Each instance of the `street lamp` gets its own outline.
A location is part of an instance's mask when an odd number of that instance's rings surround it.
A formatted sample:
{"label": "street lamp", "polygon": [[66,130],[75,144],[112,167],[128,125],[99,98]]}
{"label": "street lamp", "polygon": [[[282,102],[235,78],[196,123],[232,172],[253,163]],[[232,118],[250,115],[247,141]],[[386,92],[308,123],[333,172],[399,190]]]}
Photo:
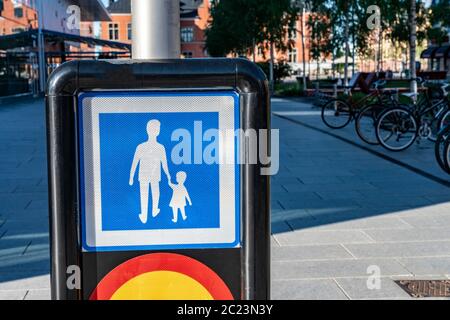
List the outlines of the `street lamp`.
{"label": "street lamp", "polygon": [[43,16],[44,9],[43,0],[37,0],[35,11],[36,9],[38,16],[38,55],[39,75],[40,91],[43,92],[45,91],[47,74],[46,73],[46,69],[45,46],[45,42],[43,30],[44,17]]}
{"label": "street lamp", "polygon": [[179,0],[132,0],[132,40],[133,38],[132,53],[133,59],[175,59],[180,57],[180,5]]}

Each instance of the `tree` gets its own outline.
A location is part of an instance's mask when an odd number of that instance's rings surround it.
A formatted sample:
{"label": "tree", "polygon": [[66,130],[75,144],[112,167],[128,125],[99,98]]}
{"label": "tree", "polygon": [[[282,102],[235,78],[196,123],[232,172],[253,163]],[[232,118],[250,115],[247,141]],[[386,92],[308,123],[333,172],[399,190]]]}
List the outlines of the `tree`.
{"label": "tree", "polygon": [[210,24],[206,31],[206,48],[211,56],[217,56],[215,57],[225,56],[231,53],[237,55],[246,55],[253,47],[254,39],[257,37],[259,32],[257,22],[256,13],[252,8],[252,3],[245,0],[229,0],[227,1],[213,1],[211,9],[211,19]]}
{"label": "tree", "polygon": [[450,28],[450,0],[442,0],[434,3],[430,8],[430,22],[432,27],[429,29],[427,34],[429,39],[440,45],[448,40],[448,33],[447,28]]}
{"label": "tree", "polygon": [[273,85],[274,77],[274,55],[275,49],[284,52],[293,45],[287,39],[288,34],[290,29],[294,28],[297,21],[298,11],[291,0],[227,0],[225,1],[214,1],[211,14],[212,19],[206,33],[206,47],[211,56],[224,56],[231,53],[248,55],[253,50],[255,46],[262,47],[270,51],[271,70],[270,75],[271,84]]}

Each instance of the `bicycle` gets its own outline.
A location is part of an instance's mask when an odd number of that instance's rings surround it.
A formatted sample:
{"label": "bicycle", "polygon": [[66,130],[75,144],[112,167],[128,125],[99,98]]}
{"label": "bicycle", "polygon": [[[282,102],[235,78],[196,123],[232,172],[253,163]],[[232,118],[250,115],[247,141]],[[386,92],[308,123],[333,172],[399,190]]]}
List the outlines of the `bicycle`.
{"label": "bicycle", "polygon": [[450,143],[450,118],[449,120],[441,131],[438,135],[435,145],[435,156],[438,163],[441,168],[446,172],[450,174],[450,164],[449,157],[450,147],[448,146]]}
{"label": "bicycle", "polygon": [[395,94],[395,92],[385,92],[381,87],[387,82],[383,81],[377,81],[374,85],[374,90],[356,102],[352,102],[352,92],[346,88],[345,93],[350,97],[346,100],[339,98],[333,99],[327,102],[322,108],[321,117],[325,125],[332,129],[341,129],[346,127],[352,120],[356,119],[360,109],[365,107],[370,104],[375,104],[384,105],[386,96]]}
{"label": "bicycle", "polygon": [[446,172],[450,174],[450,139],[448,138],[447,137],[446,142],[444,149],[444,156],[443,161],[444,159],[444,165]]}
{"label": "bicycle", "polygon": [[399,103],[397,99],[395,98],[398,94],[398,90],[390,91],[385,91],[384,89],[383,94],[388,95],[388,100],[383,102],[382,104],[374,103],[376,104],[370,104],[362,108],[358,113],[355,122],[356,127],[356,131],[360,139],[366,143],[372,145],[379,145],[378,139],[376,137],[376,124],[377,120],[382,112],[388,108],[393,107],[404,107],[405,105]]}
{"label": "bicycle", "polygon": [[[396,107],[390,108],[381,113],[376,124],[376,135],[379,143],[388,150],[396,152],[405,150],[412,146],[418,137],[436,142],[436,135],[450,116],[449,102],[447,98],[448,94],[447,89],[450,85],[445,83],[440,89],[442,92],[442,97],[435,102],[432,101],[425,95],[425,106],[421,103],[417,103],[410,108],[402,107]],[[407,94],[404,96],[413,97],[418,97],[414,94]]]}

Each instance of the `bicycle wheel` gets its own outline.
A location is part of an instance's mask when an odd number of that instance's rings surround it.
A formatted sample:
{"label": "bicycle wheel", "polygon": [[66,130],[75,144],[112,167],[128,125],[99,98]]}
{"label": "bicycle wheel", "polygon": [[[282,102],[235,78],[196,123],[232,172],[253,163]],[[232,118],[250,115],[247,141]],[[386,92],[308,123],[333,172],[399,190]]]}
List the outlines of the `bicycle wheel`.
{"label": "bicycle wheel", "polygon": [[450,137],[447,137],[445,144],[444,151],[444,157],[445,171],[450,174]]}
{"label": "bicycle wheel", "polygon": [[335,100],[331,100],[324,105],[322,109],[322,119],[325,124],[329,127],[333,129],[340,129],[346,127],[350,123],[352,116],[352,109],[350,105],[344,101],[337,99],[333,99]]}
{"label": "bicycle wheel", "polygon": [[438,163],[441,168],[445,171],[449,173],[450,173],[450,171],[447,171],[447,167],[445,161],[445,149],[446,143],[449,139],[448,138],[450,135],[450,126],[446,126],[443,130],[442,129],[438,136],[435,145],[435,156]]}
{"label": "bicycle wheel", "polygon": [[380,116],[376,125],[376,135],[379,142],[383,147],[391,151],[399,152],[407,149],[414,143],[418,136],[419,127],[415,118],[409,110],[402,108],[392,108],[384,111]]}
{"label": "bicycle wheel", "polygon": [[440,132],[445,128],[450,125],[450,110],[447,110],[441,117],[439,120],[439,132]]}
{"label": "bicycle wheel", "polygon": [[435,142],[437,141],[437,137],[440,131],[444,128],[447,123],[450,123],[450,110],[446,110],[443,114],[438,117],[437,118],[433,111],[430,111],[430,113],[425,115],[423,119],[428,123],[430,131],[430,135],[428,136],[428,140]]}
{"label": "bicycle wheel", "polygon": [[359,137],[365,142],[371,145],[379,145],[379,142],[376,136],[376,124],[378,119],[380,115],[386,108],[385,106],[378,104],[373,104],[365,107],[360,111],[356,119],[355,125],[356,131]]}

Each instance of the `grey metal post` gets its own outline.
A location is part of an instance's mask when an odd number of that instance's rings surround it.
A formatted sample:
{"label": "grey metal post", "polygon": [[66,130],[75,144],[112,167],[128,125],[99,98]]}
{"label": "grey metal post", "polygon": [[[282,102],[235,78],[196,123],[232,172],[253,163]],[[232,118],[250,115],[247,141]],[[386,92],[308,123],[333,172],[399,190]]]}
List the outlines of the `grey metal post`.
{"label": "grey metal post", "polygon": [[39,88],[41,92],[44,92],[46,87],[46,81],[47,77],[46,70],[45,45],[45,41],[43,32],[44,24],[44,19],[43,15],[44,9],[43,0],[37,0],[38,22],[38,54],[39,76],[39,84],[40,84]]}
{"label": "grey metal post", "polygon": [[180,5],[179,0],[132,0],[132,53],[133,59],[175,59],[180,57]]}

